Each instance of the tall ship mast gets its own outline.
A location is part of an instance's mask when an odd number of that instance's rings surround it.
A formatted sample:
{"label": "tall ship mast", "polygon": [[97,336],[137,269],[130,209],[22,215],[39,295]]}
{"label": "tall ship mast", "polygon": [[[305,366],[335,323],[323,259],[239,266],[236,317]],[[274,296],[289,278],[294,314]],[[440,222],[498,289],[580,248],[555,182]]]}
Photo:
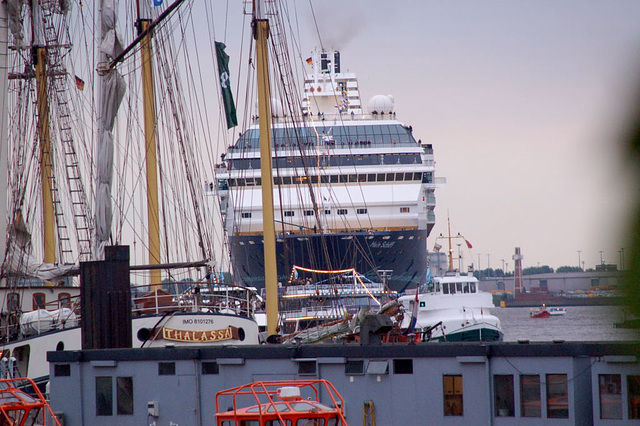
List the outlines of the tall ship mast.
{"label": "tall ship mast", "polygon": [[[305,61],[312,71],[306,76],[300,114],[275,99],[271,100],[272,130],[273,197],[275,210],[277,271],[279,281],[285,282],[293,265],[324,270],[354,268],[375,280],[391,274],[387,282],[392,290],[400,291],[425,281],[427,266],[427,238],[435,222],[435,190],[444,183],[444,179],[436,178],[433,146],[415,138],[412,127],[397,120],[392,96],[377,95],[369,101],[367,111],[363,111],[358,82],[355,73],[342,72],[340,51],[318,51]],[[251,125],[222,156],[222,163],[216,166],[217,193],[229,242],[236,279],[249,286],[264,287],[263,225],[260,160],[259,117],[253,116]]]}

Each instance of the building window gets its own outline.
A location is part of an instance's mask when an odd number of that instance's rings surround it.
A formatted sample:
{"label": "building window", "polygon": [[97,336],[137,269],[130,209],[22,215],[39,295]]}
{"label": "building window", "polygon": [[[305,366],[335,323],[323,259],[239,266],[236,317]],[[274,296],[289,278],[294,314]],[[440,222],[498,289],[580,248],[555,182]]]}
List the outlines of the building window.
{"label": "building window", "polygon": [[250,212],[242,212],[241,215],[242,218],[250,218],[252,217],[252,213]]}
{"label": "building window", "polygon": [[116,379],[117,393],[116,391],[117,405],[117,415],[133,415],[134,413],[133,406],[134,408],[133,397],[133,381],[132,377],[119,377]]}
{"label": "building window", "polygon": [[294,211],[284,211],[284,216],[287,217],[293,217],[294,215]]}
{"label": "building window", "polygon": [[413,359],[393,359],[393,368],[394,374],[413,374]]}
{"label": "building window", "polygon": [[44,308],[46,301],[46,297],[44,293],[34,293],[32,297],[32,308],[33,310],[40,309],[44,309]]}
{"label": "building window", "polygon": [[627,376],[628,399],[629,419],[640,419],[640,376],[634,375]]}
{"label": "building window", "polygon": [[541,417],[541,402],[540,379],[540,375],[520,375],[520,390],[521,412],[521,417]]}
{"label": "building window", "polygon": [[600,419],[622,419],[622,402],[621,375],[617,374],[600,374],[599,379]]}
{"label": "building window", "polygon": [[514,375],[494,375],[494,390],[495,412],[495,416],[500,417],[510,417],[514,416]]}
{"label": "building window", "polygon": [[546,374],[547,404],[547,418],[568,418],[568,397],[567,374]]}
{"label": "building window", "polygon": [[401,207],[400,209],[400,213],[408,213],[410,212],[410,208],[408,207]]}
{"label": "building window", "polygon": [[175,375],[175,362],[159,362],[158,365],[158,374],[161,375]]}
{"label": "building window", "polygon": [[461,375],[444,375],[443,378],[444,402],[444,416],[463,416],[463,383]]}
{"label": "building window", "polygon": [[305,216],[312,216],[314,215],[314,211],[312,210],[305,210],[304,213]]}
{"label": "building window", "polygon": [[219,365],[215,362],[203,362],[202,365],[202,374],[205,375],[215,375],[219,374]]}
{"label": "building window", "polygon": [[112,377],[108,376],[109,377],[95,377],[96,395],[96,416],[113,416],[113,400]]}
{"label": "building window", "polygon": [[338,215],[346,215],[348,212],[348,210],[346,209],[338,209],[337,212]]}
{"label": "building window", "polygon": [[367,214],[367,208],[358,208],[357,210],[357,214]]}

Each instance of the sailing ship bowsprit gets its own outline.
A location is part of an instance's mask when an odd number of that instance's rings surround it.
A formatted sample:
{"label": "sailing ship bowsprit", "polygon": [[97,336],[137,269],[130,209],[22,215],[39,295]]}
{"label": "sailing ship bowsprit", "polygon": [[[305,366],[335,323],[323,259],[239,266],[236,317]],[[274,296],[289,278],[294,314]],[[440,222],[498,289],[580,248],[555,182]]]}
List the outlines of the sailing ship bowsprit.
{"label": "sailing ship bowsprit", "polygon": [[[312,67],[304,82],[304,96],[298,109],[289,105],[289,100],[272,100],[272,152],[278,281],[285,282],[293,265],[326,270],[354,268],[375,280],[380,281],[379,271],[393,271],[389,283],[391,290],[402,291],[424,281],[427,269],[426,239],[435,223],[435,189],[445,181],[435,177],[433,146],[414,137],[412,127],[397,120],[392,96],[375,95],[368,104],[366,114],[361,103],[356,74],[341,71],[340,52],[316,52],[305,62]],[[263,227],[258,116],[253,116],[253,123],[222,156],[222,162],[216,166],[217,193],[230,246],[236,277],[248,285],[264,287]]]}

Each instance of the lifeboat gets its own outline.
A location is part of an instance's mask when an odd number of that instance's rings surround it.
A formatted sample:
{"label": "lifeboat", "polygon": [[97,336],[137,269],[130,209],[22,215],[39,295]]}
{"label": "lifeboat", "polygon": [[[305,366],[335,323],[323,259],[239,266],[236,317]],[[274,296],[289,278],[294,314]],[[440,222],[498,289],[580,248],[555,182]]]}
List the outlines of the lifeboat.
{"label": "lifeboat", "polygon": [[541,306],[543,307],[532,308],[530,311],[530,318],[549,318],[551,314],[550,315],[549,309],[545,307],[547,306]]}
{"label": "lifeboat", "polygon": [[[241,425],[264,426],[286,425],[299,426],[347,426],[344,414],[344,400],[331,383],[325,380],[269,381],[259,381],[221,391],[216,394],[216,426],[232,426]],[[323,395],[323,402],[320,401],[320,395]]]}

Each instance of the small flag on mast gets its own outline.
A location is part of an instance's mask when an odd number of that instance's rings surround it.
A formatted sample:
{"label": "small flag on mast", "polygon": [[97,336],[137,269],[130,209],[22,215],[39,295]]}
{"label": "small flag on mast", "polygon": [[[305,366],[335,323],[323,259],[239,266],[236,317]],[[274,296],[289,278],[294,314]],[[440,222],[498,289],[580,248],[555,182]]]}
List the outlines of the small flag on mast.
{"label": "small flag on mast", "polygon": [[308,65],[312,65],[313,64],[313,60],[312,57],[310,57],[306,59],[306,62]]}
{"label": "small flag on mast", "polygon": [[471,243],[465,239],[465,242],[468,248],[468,249],[472,249],[473,247]]}
{"label": "small flag on mast", "polygon": [[237,126],[236,108],[234,102],[230,82],[228,65],[229,57],[224,51],[226,47],[225,44],[216,41],[215,44],[218,69],[223,101],[225,109],[226,120],[228,129]]}
{"label": "small flag on mast", "polygon": [[434,251],[439,252],[441,250],[442,246],[440,244],[436,243],[434,245]]}
{"label": "small flag on mast", "polygon": [[153,6],[156,7],[161,6],[163,2],[163,0],[153,0]]}
{"label": "small flag on mast", "polygon": [[84,89],[85,83],[82,79],[77,76],[75,76],[75,83],[78,90],[83,91]]}

